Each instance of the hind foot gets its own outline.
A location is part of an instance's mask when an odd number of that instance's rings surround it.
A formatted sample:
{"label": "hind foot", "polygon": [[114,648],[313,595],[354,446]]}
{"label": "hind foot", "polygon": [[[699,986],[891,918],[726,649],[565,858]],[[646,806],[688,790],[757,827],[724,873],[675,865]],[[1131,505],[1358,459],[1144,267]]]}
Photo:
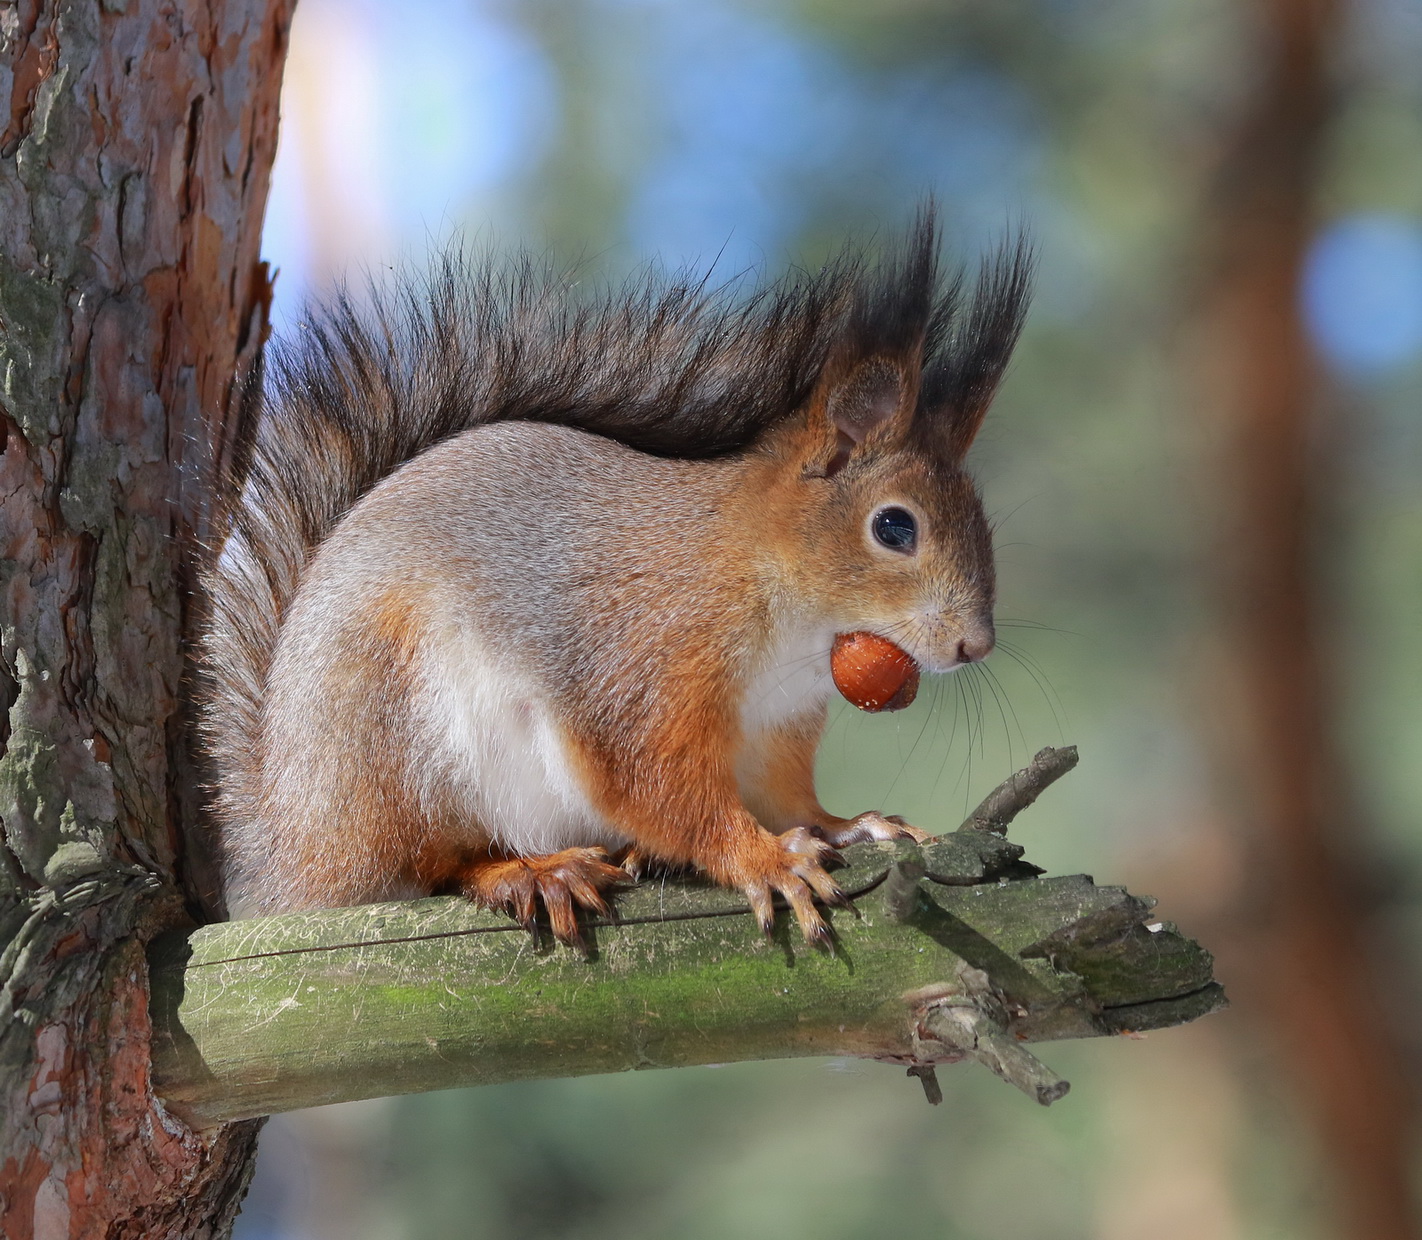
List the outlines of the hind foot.
{"label": "hind foot", "polygon": [[461,875],[459,886],[463,896],[485,907],[505,909],[530,931],[535,931],[538,903],[546,910],[554,938],[568,945],[582,945],[577,911],[610,917],[611,911],[605,897],[627,881],[628,874],[611,862],[606,851],[599,847],[567,848],[552,854],[525,857],[487,855],[470,863]]}

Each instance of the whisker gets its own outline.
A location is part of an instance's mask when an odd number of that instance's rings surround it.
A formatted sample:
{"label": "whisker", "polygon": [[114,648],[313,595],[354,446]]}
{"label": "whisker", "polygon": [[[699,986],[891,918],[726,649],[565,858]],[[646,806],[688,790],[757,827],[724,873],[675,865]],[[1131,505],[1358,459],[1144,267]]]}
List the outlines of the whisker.
{"label": "whisker", "polygon": [[1051,626],[1032,620],[1008,617],[994,616],[994,623],[997,628],[1006,627],[1027,629],[1064,635],[1078,638],[1083,636],[1081,632]]}
{"label": "whisker", "polygon": [[965,679],[961,682],[964,707],[965,730],[967,734],[967,742],[965,749],[964,773],[960,778],[964,791],[963,813],[967,813],[968,801],[973,785],[973,762],[974,740],[972,730],[972,711],[969,700],[973,697],[971,682]]}
{"label": "whisker", "polygon": [[[1030,751],[1030,747],[1019,717],[1011,700],[1011,696],[1006,687],[993,669],[983,666],[983,673],[1001,689],[1003,702],[1011,716],[1024,750]],[[1013,763],[1014,769],[1017,764]]]}
{"label": "whisker", "polygon": [[[1039,498],[1035,495],[1024,498],[1005,513],[1000,514],[994,513],[989,519],[989,528],[994,534],[1016,515],[1024,507]],[[999,550],[1001,549],[995,542],[994,549]],[[1020,544],[1024,545],[1035,545],[1033,544]]]}
{"label": "whisker", "polygon": [[[887,784],[880,784],[875,799],[883,812],[891,812],[894,795],[907,789],[914,792],[913,801],[926,793],[935,804],[952,804],[958,785],[963,786],[963,813],[967,813],[979,765],[996,766],[1001,753],[995,740],[989,755],[987,719],[994,709],[1001,724],[1008,769],[1016,768],[1019,748],[1031,751],[1027,730],[1033,716],[1018,712],[1014,698],[1015,682],[999,666],[973,663],[958,668],[955,675],[930,676],[921,689],[919,726],[910,736],[902,718],[896,721],[895,754],[898,760],[889,771],[879,766],[879,779],[888,776]],[[998,648],[1028,677],[1046,705],[1058,737],[1065,732],[1065,708],[1043,664],[1029,650],[1005,637],[1009,630],[1081,635],[1018,616],[995,617],[1000,634]],[[814,664],[821,678],[830,671],[832,647],[821,647],[778,665],[776,682],[769,692],[796,693],[795,676],[805,685],[805,666]],[[830,746],[840,767],[855,765],[858,726],[884,726],[861,720],[857,711],[840,709],[834,727],[840,739]],[[874,628],[874,632],[903,647],[914,649],[932,633],[928,619],[911,615]],[[908,779],[915,761],[934,772],[929,786]],[[962,757],[952,785],[947,782],[948,766],[958,761],[959,750]],[[935,772],[930,757],[934,745],[942,750]]]}
{"label": "whisker", "polygon": [[[1008,752],[1008,765],[1015,769],[1012,729],[1008,721],[1008,712],[1011,711],[1013,722],[1018,724],[1018,732],[1021,733],[1021,728],[1015,712],[1006,698],[1006,691],[990,668],[981,663],[973,665],[976,674],[992,695],[1002,721]],[[1026,746],[1025,735],[1021,742]]]}
{"label": "whisker", "polygon": [[1054,724],[1061,735],[1065,729],[1064,716],[1066,711],[1045,670],[1030,654],[1011,643],[999,642],[998,648],[1021,667],[1033,681],[1052,714]]}
{"label": "whisker", "polygon": [[965,682],[970,688],[976,705],[977,725],[977,746],[979,757],[985,760],[985,698],[980,681],[974,677],[969,677]]}
{"label": "whisker", "polygon": [[[971,789],[972,743],[971,728],[971,709],[969,705],[969,694],[962,681],[955,678],[950,682],[954,706],[953,723],[935,784],[935,793],[940,785],[948,764],[953,755],[955,742],[958,734],[960,718],[967,737],[963,764],[959,769],[954,788],[964,787],[965,802]],[[946,684],[945,693],[949,690]]]}
{"label": "whisker", "polygon": [[925,712],[924,719],[917,736],[907,755],[903,755],[900,747],[900,752],[902,759],[898,771],[884,794],[884,801],[888,800],[909,766],[927,731],[928,725],[932,716],[931,703],[929,711]]}
{"label": "whisker", "polygon": [[[948,733],[946,741],[943,747],[944,755],[933,785],[933,794],[936,799],[950,757],[953,751],[953,742],[957,734],[957,722],[958,714],[961,703],[961,689],[954,696],[954,709],[952,730]],[[943,730],[940,721],[939,732],[942,736]]]}

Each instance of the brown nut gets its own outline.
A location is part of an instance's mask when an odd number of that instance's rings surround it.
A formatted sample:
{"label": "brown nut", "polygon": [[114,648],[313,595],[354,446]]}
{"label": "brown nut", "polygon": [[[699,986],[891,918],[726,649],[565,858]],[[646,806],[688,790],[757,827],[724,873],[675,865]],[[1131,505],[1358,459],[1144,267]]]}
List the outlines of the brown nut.
{"label": "brown nut", "polygon": [[868,713],[906,708],[915,698],[919,682],[920,670],[915,660],[894,643],[872,632],[859,631],[836,636],[831,653],[831,670],[836,687],[849,702]]}

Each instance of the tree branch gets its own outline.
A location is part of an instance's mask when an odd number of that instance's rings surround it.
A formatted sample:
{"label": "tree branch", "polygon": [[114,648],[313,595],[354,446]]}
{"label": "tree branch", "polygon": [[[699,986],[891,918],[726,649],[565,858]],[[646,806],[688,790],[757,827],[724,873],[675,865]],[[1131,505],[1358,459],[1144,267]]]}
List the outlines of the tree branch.
{"label": "tree branch", "polygon": [[786,917],[770,942],[761,937],[739,894],[688,880],[644,882],[620,898],[617,921],[590,924],[588,957],[534,940],[506,918],[451,898],[294,914],[214,926],[157,941],[151,953],[155,1086],[166,1103],[198,1126],[334,1101],[500,1081],[793,1056],[859,1056],[905,1065],[921,1076],[932,1097],[931,1065],[973,1057],[1046,1104],[1065,1093],[1065,1084],[1025,1050],[1022,1042],[1105,1035],[1182,1023],[1224,1005],[1208,953],[1167,925],[1145,925],[1152,903],[1080,876],[1042,877],[1021,861],[1022,849],[997,834],[969,827],[922,845],[865,845],[849,850],[840,885],[857,900],[857,914],[836,913],[834,954],[803,947]]}
{"label": "tree branch", "polygon": [[1003,833],[1016,815],[1034,803],[1043,791],[1077,765],[1079,758],[1075,745],[1059,748],[1045,747],[1036,754],[1028,766],[1017,772],[991,792],[964,822],[963,827]]}

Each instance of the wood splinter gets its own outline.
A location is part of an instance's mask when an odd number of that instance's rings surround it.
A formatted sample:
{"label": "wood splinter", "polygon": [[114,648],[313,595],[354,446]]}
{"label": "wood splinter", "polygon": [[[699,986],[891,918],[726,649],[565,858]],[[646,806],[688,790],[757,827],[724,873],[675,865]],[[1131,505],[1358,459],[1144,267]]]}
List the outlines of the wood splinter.
{"label": "wood splinter", "polygon": [[1067,1094],[1070,1084],[1027,1050],[1020,1039],[1008,1026],[1008,1012],[988,973],[963,963],[957,970],[955,981],[906,995],[913,1012],[914,1063],[908,1071],[922,1080],[930,1103],[935,1099],[921,1068],[931,1069],[935,1063],[971,1058],[1043,1105],[1049,1105]]}
{"label": "wood splinter", "polygon": [[919,1078],[928,1104],[936,1106],[942,1103],[944,1095],[936,1074],[936,1068],[934,1064],[911,1065],[907,1070],[907,1076]]}

